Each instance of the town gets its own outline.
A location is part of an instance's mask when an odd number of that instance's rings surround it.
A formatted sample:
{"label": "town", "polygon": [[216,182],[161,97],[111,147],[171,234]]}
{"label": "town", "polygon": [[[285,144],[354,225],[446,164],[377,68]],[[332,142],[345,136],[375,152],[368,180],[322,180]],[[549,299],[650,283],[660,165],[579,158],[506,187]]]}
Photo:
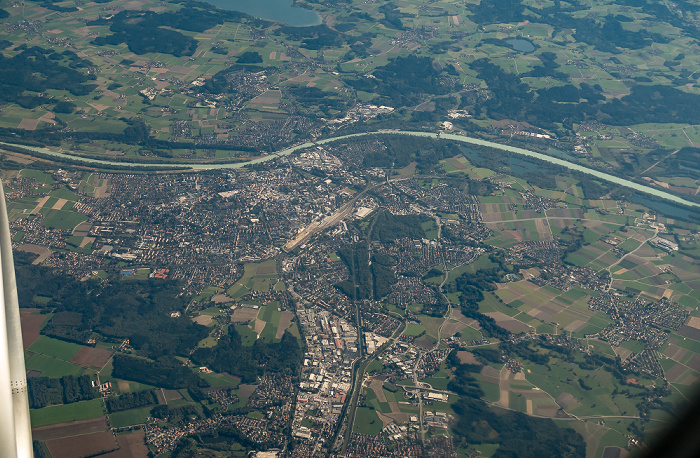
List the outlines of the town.
{"label": "town", "polygon": [[[450,172],[443,161],[419,174],[365,166],[366,157],[387,151],[380,139],[365,139],[328,146],[316,146],[265,165],[235,170],[160,174],[89,172],[68,168],[18,174],[7,183],[14,249],[29,255],[32,263],[104,288],[113,283],[175,284],[183,306],[168,309],[166,319],[200,327],[204,338],[178,356],[178,363],[208,382],[205,387],[163,391],[163,403],[128,428],[141,427],[147,445],[157,455],[196,442],[200,446],[233,436],[248,449],[280,456],[455,456],[462,445],[449,433],[459,419],[458,404],[467,391],[455,378],[474,372],[473,386],[494,405],[551,418],[565,416],[586,400],[577,392],[541,400],[533,373],[549,360],[569,354],[565,362],[585,365],[601,348],[610,370],[624,372],[651,404],[663,398],[652,386],[674,384],[680,375],[660,353],[679,343],[674,333],[697,338],[697,313],[680,303],[686,296],[660,286],[676,284],[671,264],[654,272],[642,255],[659,263],[675,249],[645,217],[625,216],[622,230],[614,212],[594,214],[615,224],[587,224],[596,210],[539,195],[534,187],[524,193],[508,175],[496,174],[477,180]],[[256,375],[223,371],[215,356],[203,365],[204,355],[236,340],[251,350],[277,345],[289,337],[301,348],[298,372],[270,372],[263,365]],[[89,341],[75,343],[107,348],[113,354],[140,355],[144,337],[117,340],[105,332],[91,332]],[[630,258],[643,267],[659,289],[638,291],[618,287],[636,267]],[[124,396],[129,380],[113,381],[101,397]],[[52,339],[69,325],[50,320],[45,332]],[[595,244],[582,244],[583,231],[599,230]],[[609,265],[577,261],[591,252],[590,260],[606,257]],[[697,227],[684,231],[684,240],[697,240]],[[525,396],[520,406],[513,396]],[[114,431],[124,428],[117,420]]]}

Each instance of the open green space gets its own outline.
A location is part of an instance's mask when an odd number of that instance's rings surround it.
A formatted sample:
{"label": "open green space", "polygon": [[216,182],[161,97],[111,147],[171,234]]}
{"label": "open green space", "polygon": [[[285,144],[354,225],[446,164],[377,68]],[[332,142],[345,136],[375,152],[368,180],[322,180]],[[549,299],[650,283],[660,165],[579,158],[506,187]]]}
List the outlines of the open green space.
{"label": "open green space", "polygon": [[364,434],[376,436],[382,431],[382,423],[374,409],[371,409],[367,407],[358,407],[356,410],[353,426],[353,431],[360,434]]}
{"label": "open green space", "polygon": [[35,353],[26,360],[26,366],[27,370],[39,371],[42,376],[54,378],[60,377],[66,375],[80,375],[84,370],[84,368],[70,363],[57,358],[38,353]]}
{"label": "open green space", "polygon": [[56,339],[41,334],[37,339],[28,349],[33,352],[55,357],[64,361],[70,361],[82,346],[74,343]]}
{"label": "open green space", "polygon": [[438,338],[438,332],[440,328],[444,321],[444,318],[440,317],[436,317],[425,315],[419,315],[418,317],[421,323],[425,329],[427,335],[436,339]]}
{"label": "open green space", "polygon": [[558,358],[552,358],[546,366],[527,362],[524,367],[527,381],[550,394],[553,398],[562,400],[566,411],[576,415],[638,415],[636,395],[642,392],[643,388],[638,388],[624,384],[614,377],[612,373],[602,368],[598,368],[590,370],[582,369],[579,365],[564,361]]}
{"label": "open green space", "polygon": [[208,374],[202,373],[199,375],[204,379],[213,387],[235,387],[239,385],[239,380],[233,378],[225,374],[218,374],[213,372]]}
{"label": "open green space", "polygon": [[260,308],[258,315],[258,319],[266,323],[264,328],[260,335],[260,338],[264,339],[265,342],[274,342],[280,340],[275,338],[281,315],[281,311],[278,310],[279,306],[279,302],[273,302]]}
{"label": "open green space", "polygon": [[150,417],[150,413],[154,406],[149,406],[140,408],[122,411],[113,413],[108,416],[113,427],[120,427],[136,425],[145,423],[148,417]]}
{"label": "open green space", "polygon": [[422,334],[425,330],[424,326],[420,324],[409,323],[406,327],[406,328],[403,334],[409,336],[418,336]]}
{"label": "open green space", "polygon": [[30,178],[34,179],[37,183],[48,184],[52,184],[56,181],[51,177],[51,175],[45,172],[39,170],[33,169],[24,169],[20,172],[20,176],[24,178]]}
{"label": "open green space", "polygon": [[275,260],[274,259],[256,263],[246,263],[244,266],[244,275],[226,291],[228,295],[235,299],[239,299],[253,291],[269,291],[270,286],[276,285],[278,276],[276,273]]}
{"label": "open green space", "polygon": [[81,223],[87,220],[88,216],[83,214],[70,211],[50,209],[45,206],[40,211],[45,217],[41,224],[46,227],[65,230],[71,230]]}
{"label": "open green space", "polygon": [[64,186],[57,189],[55,189],[49,193],[50,196],[68,200],[69,201],[78,201],[79,196],[69,189]]}
{"label": "open green space", "polygon": [[76,421],[94,418],[104,415],[106,413],[102,399],[94,399],[89,401],[85,401],[62,405],[45,407],[40,409],[35,409],[30,411],[32,427],[38,427],[67,422]]}
{"label": "open green space", "polygon": [[235,325],[236,330],[240,334],[243,346],[252,346],[257,339],[257,335],[251,328],[246,325]]}

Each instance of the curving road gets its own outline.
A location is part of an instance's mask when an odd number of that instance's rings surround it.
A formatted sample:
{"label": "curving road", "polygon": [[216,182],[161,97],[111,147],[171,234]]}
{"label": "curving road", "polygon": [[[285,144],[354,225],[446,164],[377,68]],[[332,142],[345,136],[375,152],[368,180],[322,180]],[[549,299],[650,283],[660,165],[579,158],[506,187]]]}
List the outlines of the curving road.
{"label": "curving road", "polygon": [[155,170],[161,170],[189,168],[195,170],[230,169],[242,168],[248,165],[261,163],[291,154],[296,151],[340,140],[356,137],[381,134],[406,135],[417,137],[423,137],[452,140],[470,144],[489,147],[541,160],[576,171],[588,174],[609,182],[636,190],[665,200],[690,207],[700,208],[700,204],[685,199],[661,190],[647,186],[571,162],[529,150],[462,135],[442,133],[392,130],[359,133],[329,138],[312,142],[308,142],[291,147],[270,155],[259,157],[245,162],[229,163],[196,163],[184,162],[160,164],[128,163],[81,157],[54,151],[44,148],[34,147],[1,142],[0,145],[4,145],[16,147],[46,155],[82,163],[91,163],[106,166],[133,167],[151,167]]}

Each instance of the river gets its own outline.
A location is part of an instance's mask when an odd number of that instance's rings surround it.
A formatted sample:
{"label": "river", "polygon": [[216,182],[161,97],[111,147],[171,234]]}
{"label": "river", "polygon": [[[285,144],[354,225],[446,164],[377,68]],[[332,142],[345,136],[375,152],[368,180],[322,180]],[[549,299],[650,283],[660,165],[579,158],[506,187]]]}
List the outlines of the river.
{"label": "river", "polygon": [[408,135],[418,137],[430,137],[450,140],[494,148],[544,161],[573,170],[591,175],[597,178],[647,194],[674,203],[687,206],[700,208],[700,204],[690,201],[661,190],[637,183],[565,160],[525,149],[460,135],[443,133],[438,137],[434,132],[400,131],[379,131],[347,135],[309,142],[285,149],[276,153],[243,162],[214,164],[210,163],[179,163],[157,164],[131,163],[111,161],[73,156],[69,154],[49,150],[45,148],[34,147],[0,142],[0,144],[17,147],[47,155],[79,162],[109,166],[130,167],[152,167],[156,170],[164,170],[176,168],[188,168],[198,170],[227,169],[237,169],[249,165],[261,163],[291,154],[296,151],[314,146],[354,137],[379,134]]}

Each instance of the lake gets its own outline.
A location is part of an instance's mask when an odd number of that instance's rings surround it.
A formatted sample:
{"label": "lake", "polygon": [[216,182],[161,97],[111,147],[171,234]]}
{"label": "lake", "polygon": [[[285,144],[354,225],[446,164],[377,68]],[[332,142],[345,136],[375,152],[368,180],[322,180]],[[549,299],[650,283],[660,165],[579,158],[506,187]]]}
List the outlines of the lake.
{"label": "lake", "polygon": [[528,40],[521,38],[511,38],[504,41],[513,49],[521,52],[528,53],[534,51],[536,48],[533,43]]}
{"label": "lake", "polygon": [[260,19],[281,22],[291,26],[299,27],[312,26],[321,24],[322,20],[321,16],[316,12],[300,8],[292,7],[292,0],[205,0],[206,2],[225,10],[237,11],[245,13]]}

